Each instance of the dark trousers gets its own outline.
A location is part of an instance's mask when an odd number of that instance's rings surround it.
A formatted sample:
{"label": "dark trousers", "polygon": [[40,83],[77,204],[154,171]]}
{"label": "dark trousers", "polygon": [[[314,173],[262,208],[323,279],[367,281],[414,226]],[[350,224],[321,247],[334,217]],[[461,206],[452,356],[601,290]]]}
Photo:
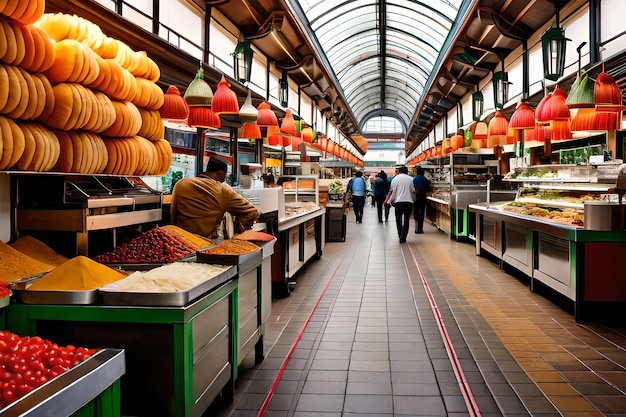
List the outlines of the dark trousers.
{"label": "dark trousers", "polygon": [[379,197],[376,197],[374,201],[375,201],[375,205],[377,210],[378,220],[379,223],[383,221],[383,209],[385,210],[386,214],[385,220],[386,218],[387,220],[389,213],[389,206],[384,206],[383,202],[385,201],[386,197],[387,196],[383,196]]}
{"label": "dark trousers", "polygon": [[414,218],[416,223],[415,230],[417,232],[423,232],[423,227],[424,221],[427,202],[426,198],[420,198],[419,195],[414,205]]}
{"label": "dark trousers", "polygon": [[395,204],[394,203],[396,221],[396,225],[399,237],[400,243],[405,243],[408,235],[409,227],[410,216],[413,209],[413,203],[409,202],[400,202]]}
{"label": "dark trousers", "polygon": [[353,207],[357,222],[362,222],[364,203],[365,205],[365,196],[354,196],[353,194],[352,199]]}

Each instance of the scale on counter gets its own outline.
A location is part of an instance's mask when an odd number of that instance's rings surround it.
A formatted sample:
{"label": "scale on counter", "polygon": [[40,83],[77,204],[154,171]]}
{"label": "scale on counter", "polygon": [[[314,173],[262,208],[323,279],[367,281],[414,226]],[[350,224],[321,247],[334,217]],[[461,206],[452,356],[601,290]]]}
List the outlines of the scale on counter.
{"label": "scale on counter", "polygon": [[17,234],[29,231],[72,232],[76,234],[76,255],[88,255],[88,233],[91,231],[113,229],[120,227],[158,221],[162,219],[162,194],[150,188],[139,177],[79,175],[69,176],[63,175],[14,175],[16,195],[15,220]]}

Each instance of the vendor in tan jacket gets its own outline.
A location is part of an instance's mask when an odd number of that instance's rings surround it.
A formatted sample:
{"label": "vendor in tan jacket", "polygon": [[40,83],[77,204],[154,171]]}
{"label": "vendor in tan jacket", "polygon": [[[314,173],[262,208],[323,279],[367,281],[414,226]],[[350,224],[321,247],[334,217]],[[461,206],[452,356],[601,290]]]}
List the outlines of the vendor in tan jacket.
{"label": "vendor in tan jacket", "polygon": [[211,156],[207,164],[206,172],[194,177],[183,178],[177,182],[173,190],[171,204],[171,223],[191,232],[205,237],[216,238],[218,229],[225,213],[230,213],[235,219],[235,224],[242,229],[249,229],[258,217],[259,213],[255,206],[239,194],[228,185],[224,183],[227,173],[227,162],[222,158],[215,156]]}

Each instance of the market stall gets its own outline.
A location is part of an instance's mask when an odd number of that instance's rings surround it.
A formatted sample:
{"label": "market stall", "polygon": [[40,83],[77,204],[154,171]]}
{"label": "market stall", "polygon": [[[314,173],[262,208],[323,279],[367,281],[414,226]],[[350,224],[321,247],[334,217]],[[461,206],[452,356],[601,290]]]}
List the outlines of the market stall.
{"label": "market stall", "polygon": [[125,350],[126,373],[121,379],[121,410],[124,415],[143,416],[200,416],[218,396],[227,402],[232,400],[232,389],[242,360],[253,348],[257,362],[263,360],[263,340],[264,320],[268,315],[269,278],[262,270],[263,261],[271,256],[275,239],[269,235],[258,233],[250,237],[259,240],[267,235],[267,240],[258,244],[246,239],[232,239],[219,242],[211,242],[174,226],[153,228],[112,251],[98,256],[106,265],[84,256],[73,257],[44,273],[12,281],[13,297],[5,316],[7,328],[19,334],[53,338],[61,343],[108,347]]}
{"label": "market stall", "polygon": [[[469,205],[470,210],[477,216],[476,255],[486,254],[497,260],[501,266],[513,267],[529,278],[530,289],[535,290],[540,285],[547,287],[571,302],[576,320],[581,321],[593,316],[597,312],[613,308],[620,309],[626,302],[626,282],[621,279],[623,266],[621,259],[626,248],[626,234],[623,225],[613,220],[620,218],[619,206],[615,200],[617,196],[611,193],[617,177],[617,164],[595,165],[556,165],[519,168],[509,174],[507,180],[521,183],[515,201],[492,204],[482,203]],[[607,221],[597,221],[598,212]]]}

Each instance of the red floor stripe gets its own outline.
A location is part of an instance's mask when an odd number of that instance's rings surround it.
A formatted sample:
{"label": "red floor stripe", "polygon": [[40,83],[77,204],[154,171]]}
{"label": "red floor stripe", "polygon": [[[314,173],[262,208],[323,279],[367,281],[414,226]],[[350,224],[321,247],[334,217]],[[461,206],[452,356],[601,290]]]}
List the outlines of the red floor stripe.
{"label": "red floor stripe", "polygon": [[420,266],[415,257],[413,250],[409,245],[409,250],[414,263],[418,271],[422,283],[441,334],[454,370],[456,378],[464,398],[470,416],[481,416],[480,410],[467,380],[466,379],[454,347],[445,327],[435,300]]}
{"label": "red floor stripe", "polygon": [[286,356],[280,367],[277,375],[256,417],[263,417],[266,411],[289,361],[294,351],[306,328],[329,286],[335,276],[337,270],[342,263],[343,262],[339,262],[337,267],[330,277],[314,306],[303,325],[299,331]]}

